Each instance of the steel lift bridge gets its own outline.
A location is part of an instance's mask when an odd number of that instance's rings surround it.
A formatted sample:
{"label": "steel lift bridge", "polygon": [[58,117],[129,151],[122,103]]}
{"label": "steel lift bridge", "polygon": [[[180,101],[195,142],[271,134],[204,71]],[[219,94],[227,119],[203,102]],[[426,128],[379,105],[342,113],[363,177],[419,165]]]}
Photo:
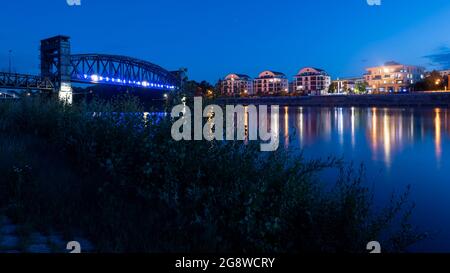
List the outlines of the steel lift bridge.
{"label": "steel lift bridge", "polygon": [[0,73],[0,89],[16,89],[35,90],[57,92],[61,95],[72,93],[72,83],[80,83],[114,85],[130,87],[137,87],[146,89],[150,92],[156,90],[169,92],[174,91],[179,88],[181,80],[179,71],[171,72],[155,64],[141,60],[124,56],[101,54],[81,54],[71,55],[70,37],[66,36],[58,36],[41,41],[40,52],[41,75],[37,76],[9,73]]}

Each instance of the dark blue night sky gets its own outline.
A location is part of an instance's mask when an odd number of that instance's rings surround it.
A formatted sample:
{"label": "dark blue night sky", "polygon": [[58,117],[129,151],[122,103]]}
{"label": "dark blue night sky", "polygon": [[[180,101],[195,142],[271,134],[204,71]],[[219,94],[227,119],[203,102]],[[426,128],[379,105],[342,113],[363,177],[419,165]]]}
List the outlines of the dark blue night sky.
{"label": "dark blue night sky", "polygon": [[109,53],[131,56],[150,61],[169,69],[188,68],[190,79],[214,81],[230,72],[246,73],[252,76],[265,69],[281,71],[292,77],[302,66],[315,66],[327,70],[333,77],[360,76],[364,71],[364,67],[381,64],[389,60],[410,64],[424,65],[431,69],[450,65],[450,0],[382,0],[382,6],[370,7],[365,0],[280,0],[276,1],[260,0],[171,0],[82,0],[82,7],[69,7],[64,0],[15,0],[0,2],[0,70],[8,70],[8,50],[13,49],[13,70],[23,73],[38,73],[38,55],[39,41],[43,38],[60,34],[72,36],[72,53]]}

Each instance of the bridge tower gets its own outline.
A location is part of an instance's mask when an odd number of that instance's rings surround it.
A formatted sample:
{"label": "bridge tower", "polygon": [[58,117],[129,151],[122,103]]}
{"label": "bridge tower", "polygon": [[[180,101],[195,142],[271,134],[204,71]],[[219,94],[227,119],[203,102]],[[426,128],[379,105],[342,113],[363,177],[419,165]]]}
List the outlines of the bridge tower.
{"label": "bridge tower", "polygon": [[70,96],[72,91],[71,84],[71,52],[70,37],[66,36],[55,36],[41,41],[40,49],[41,67],[41,77],[51,79],[55,85],[55,91],[59,93],[70,92]]}

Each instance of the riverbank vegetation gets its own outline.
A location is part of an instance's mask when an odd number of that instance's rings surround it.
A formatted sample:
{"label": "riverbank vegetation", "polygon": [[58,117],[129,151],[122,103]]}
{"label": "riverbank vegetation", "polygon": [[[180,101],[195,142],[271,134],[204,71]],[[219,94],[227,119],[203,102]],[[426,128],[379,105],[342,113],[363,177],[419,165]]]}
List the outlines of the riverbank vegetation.
{"label": "riverbank vegetation", "polygon": [[[40,230],[56,229],[65,231],[68,235],[80,231],[92,241],[99,252],[245,252],[293,253],[300,252],[366,252],[366,243],[375,240],[381,241],[384,251],[405,251],[411,244],[423,238],[408,222],[412,207],[407,198],[407,194],[395,197],[383,209],[373,206],[371,191],[365,186],[363,170],[353,168],[336,159],[306,160],[302,156],[281,149],[273,153],[260,153],[258,143],[193,141],[179,142],[172,140],[170,133],[172,122],[168,116],[132,114],[144,112],[138,100],[133,98],[121,98],[108,102],[96,100],[88,104],[69,106],[55,100],[31,98],[0,103],[0,209],[16,222],[26,223]],[[336,175],[332,181],[323,179],[322,172],[332,170]]]}

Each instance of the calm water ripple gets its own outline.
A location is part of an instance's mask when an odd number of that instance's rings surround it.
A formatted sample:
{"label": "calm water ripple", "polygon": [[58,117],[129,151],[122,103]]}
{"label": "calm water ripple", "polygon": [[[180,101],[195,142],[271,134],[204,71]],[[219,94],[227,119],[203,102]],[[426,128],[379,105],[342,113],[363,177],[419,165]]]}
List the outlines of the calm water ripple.
{"label": "calm water ripple", "polygon": [[450,251],[450,109],[432,109],[404,108],[400,109],[384,108],[323,108],[281,107],[278,128],[281,142],[285,149],[302,148],[306,157],[314,158],[330,156],[342,156],[348,161],[353,161],[357,163],[364,163],[367,169],[367,181],[374,184],[377,200],[381,204],[388,201],[390,194],[394,191],[400,193],[406,189],[407,185],[412,185],[412,194],[411,198],[417,205],[414,215],[413,222],[425,230],[436,234],[433,239],[427,240],[418,244],[414,250],[419,251]]}

